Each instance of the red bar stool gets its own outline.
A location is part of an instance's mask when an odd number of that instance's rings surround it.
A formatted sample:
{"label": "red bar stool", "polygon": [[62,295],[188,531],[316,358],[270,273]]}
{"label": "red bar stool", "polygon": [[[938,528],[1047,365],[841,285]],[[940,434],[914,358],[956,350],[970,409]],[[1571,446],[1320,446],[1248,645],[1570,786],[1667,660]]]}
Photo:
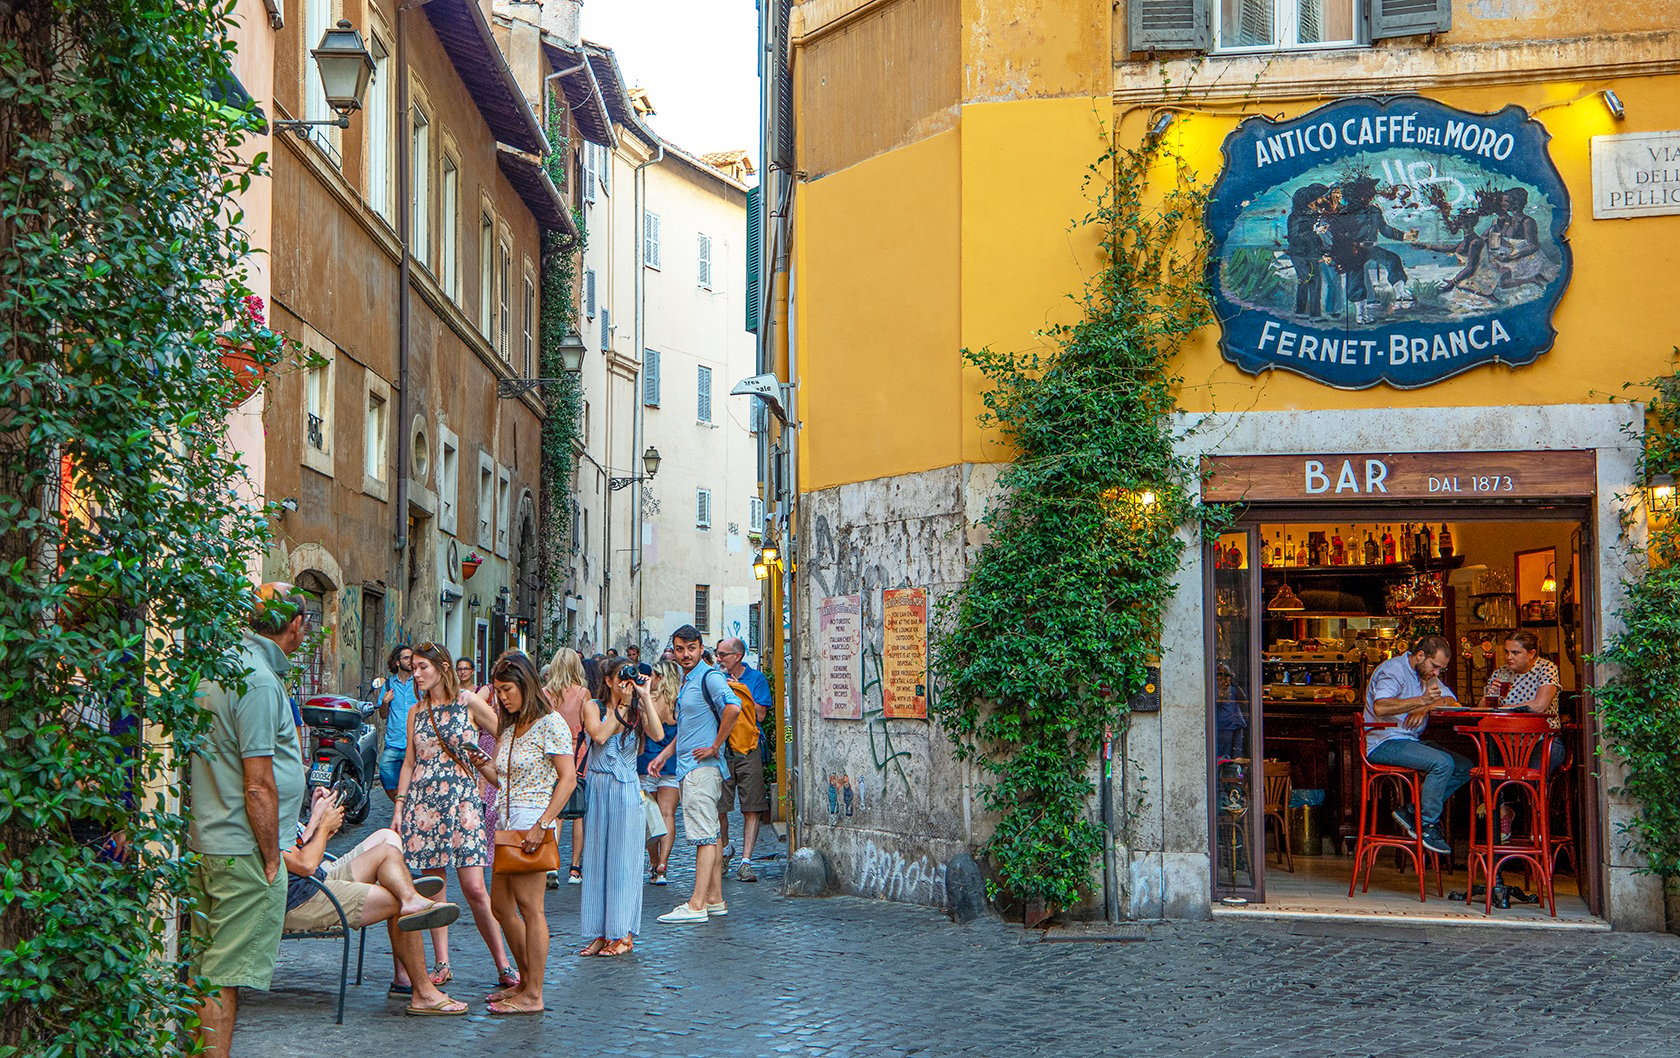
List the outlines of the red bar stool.
{"label": "red bar stool", "polygon": [[[1360,809],[1354,868],[1348,895],[1352,897],[1363,876],[1363,893],[1368,891],[1371,870],[1380,851],[1387,848],[1398,849],[1410,856],[1417,874],[1420,902],[1426,902],[1425,858],[1434,868],[1438,896],[1445,896],[1439,855],[1425,848],[1422,841],[1421,790],[1424,773],[1413,769],[1380,764],[1371,761],[1366,753],[1366,733],[1399,726],[1393,723],[1361,723],[1360,737],[1361,780]],[[1385,782],[1397,785],[1403,802],[1410,804],[1414,835],[1378,833],[1379,790]]]}
{"label": "red bar stool", "polygon": [[[1491,914],[1494,888],[1501,867],[1510,860],[1520,861],[1538,880],[1552,917],[1557,917],[1552,869],[1555,852],[1550,833],[1550,808],[1547,764],[1556,735],[1545,716],[1529,715],[1487,717],[1466,731],[1477,744],[1478,765],[1471,770],[1471,838],[1468,868],[1468,891],[1473,891],[1478,870],[1482,873],[1486,895],[1485,914]],[[1531,833],[1499,838],[1499,797],[1508,791],[1528,802]]]}
{"label": "red bar stool", "polygon": [[1574,744],[1580,729],[1576,724],[1565,725],[1558,734],[1565,744],[1565,758],[1553,778],[1554,798],[1561,803],[1562,828],[1554,827],[1549,835],[1550,860],[1554,877],[1557,872],[1561,855],[1567,854],[1570,862],[1570,872],[1578,876],[1579,872],[1574,835],[1575,831],[1576,775],[1574,769],[1575,759]]}

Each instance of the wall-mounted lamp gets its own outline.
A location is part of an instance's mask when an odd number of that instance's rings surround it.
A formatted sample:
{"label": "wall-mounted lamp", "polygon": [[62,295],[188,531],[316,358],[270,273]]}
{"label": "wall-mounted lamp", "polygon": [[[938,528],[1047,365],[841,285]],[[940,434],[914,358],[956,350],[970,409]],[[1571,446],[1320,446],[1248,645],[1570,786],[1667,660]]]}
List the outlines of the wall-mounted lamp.
{"label": "wall-mounted lamp", "polygon": [[498,589],[497,593],[497,597],[493,607],[494,611],[499,614],[504,614],[507,612],[511,595],[511,589],[505,585]]}
{"label": "wall-mounted lamp", "polygon": [[761,581],[768,579],[768,565],[761,554],[752,564],[752,568],[755,579]]}
{"label": "wall-mounted lamp", "polygon": [[475,611],[482,608],[481,600],[479,594],[474,592],[468,600],[468,605],[470,609]]}
{"label": "wall-mounted lamp", "polygon": [[1159,139],[1170,127],[1177,116],[1169,111],[1160,113],[1151,124],[1148,133],[1148,139]]}
{"label": "wall-mounted lamp", "polygon": [[1625,106],[1615,91],[1611,89],[1603,89],[1600,94],[1603,101],[1613,118],[1619,121],[1625,118]]}
{"label": "wall-mounted lamp", "polygon": [[1648,479],[1644,488],[1648,508],[1652,513],[1671,515],[1675,509],[1677,496],[1675,478],[1670,474],[1651,474]]}
{"label": "wall-mounted lamp", "polygon": [[775,564],[779,559],[779,551],[778,547],[772,544],[764,547],[761,552],[761,560],[767,564]]}
{"label": "wall-mounted lamp", "polygon": [[[570,377],[581,374],[586,347],[578,332],[574,330],[563,335],[557,347],[563,372]],[[532,378],[515,378],[499,380],[497,389],[498,397],[505,399],[515,398],[542,386],[560,383],[566,379],[546,377]]]}
{"label": "wall-mounted lamp", "polygon": [[324,125],[348,129],[350,113],[360,109],[375,63],[360,34],[349,21],[342,19],[324,33],[319,46],[311,52],[320,77],[328,105],[339,115],[334,119],[310,120],[281,120],[271,123],[275,131],[292,130],[301,138],[308,137],[308,127]]}
{"label": "wall-mounted lamp", "polygon": [[275,505],[277,509],[276,514],[277,518],[283,520],[288,513],[296,512],[299,508],[299,504],[297,499],[293,497],[287,497],[278,501]]}
{"label": "wall-mounted lamp", "polygon": [[618,491],[638,481],[653,480],[662,461],[662,457],[656,447],[649,445],[643,455],[645,474],[620,477],[609,477],[608,485],[610,491]]}
{"label": "wall-mounted lamp", "polygon": [[444,587],[440,593],[440,603],[447,609],[452,610],[456,604],[462,599],[462,592],[450,587]]}

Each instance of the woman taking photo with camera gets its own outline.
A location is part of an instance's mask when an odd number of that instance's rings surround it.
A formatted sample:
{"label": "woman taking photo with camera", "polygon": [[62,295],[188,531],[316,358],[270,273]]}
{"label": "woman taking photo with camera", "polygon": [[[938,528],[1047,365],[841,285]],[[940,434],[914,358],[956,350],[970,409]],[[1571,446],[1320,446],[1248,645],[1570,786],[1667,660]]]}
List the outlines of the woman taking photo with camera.
{"label": "woman taking photo with camera", "polygon": [[[503,845],[509,832],[521,834],[520,847],[528,857],[555,840],[554,826],[576,785],[573,735],[564,718],[550,707],[541,690],[534,665],[523,652],[509,651],[496,661],[491,674],[499,715],[495,761],[481,760],[479,772],[498,789]],[[550,938],[544,910],[546,870],[515,871],[508,868],[500,855],[492,879],[491,903],[519,971],[520,983],[487,996],[492,1015],[540,1014],[544,1009],[543,985]]]}
{"label": "woman taking photo with camera", "polygon": [[[413,676],[418,702],[409,710],[407,746],[398,784],[391,828],[404,838],[404,858],[413,873],[443,877],[451,865],[504,985],[517,983],[517,975],[508,962],[500,931],[494,918],[484,876],[488,847],[477,775],[467,761],[484,756],[477,743],[479,731],[494,730],[497,720],[489,705],[472,691],[461,688],[450,655],[435,643],[423,643],[413,649]],[[439,985],[454,979],[449,960],[447,926],[431,930],[436,964],[430,977]]]}
{"label": "woman taking photo with camera", "polygon": [[645,680],[633,665],[624,664],[603,679],[602,701],[589,703],[583,710],[583,724],[592,743],[587,779],[589,798],[581,900],[582,935],[588,943],[577,954],[587,956],[619,956],[631,952],[642,914],[642,862],[646,825],[636,767],[637,756],[646,740],[663,737],[663,726],[649,699]]}

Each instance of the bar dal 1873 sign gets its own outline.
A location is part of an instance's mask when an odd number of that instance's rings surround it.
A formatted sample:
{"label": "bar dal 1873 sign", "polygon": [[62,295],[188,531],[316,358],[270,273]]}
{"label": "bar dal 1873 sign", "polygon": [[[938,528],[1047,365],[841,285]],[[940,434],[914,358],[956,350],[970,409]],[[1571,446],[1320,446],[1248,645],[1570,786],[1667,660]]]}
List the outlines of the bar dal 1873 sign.
{"label": "bar dal 1873 sign", "polygon": [[1280,367],[1339,388],[1422,387],[1488,362],[1525,366],[1550,348],[1556,335],[1550,317],[1568,282],[1572,261],[1565,235],[1570,216],[1569,195],[1547,153],[1548,132],[1516,105],[1492,115],[1463,112],[1420,97],[1342,99],[1287,122],[1250,117],[1224,143],[1225,166],[1208,200],[1207,221],[1214,248],[1209,267],[1225,357],[1252,374]]}

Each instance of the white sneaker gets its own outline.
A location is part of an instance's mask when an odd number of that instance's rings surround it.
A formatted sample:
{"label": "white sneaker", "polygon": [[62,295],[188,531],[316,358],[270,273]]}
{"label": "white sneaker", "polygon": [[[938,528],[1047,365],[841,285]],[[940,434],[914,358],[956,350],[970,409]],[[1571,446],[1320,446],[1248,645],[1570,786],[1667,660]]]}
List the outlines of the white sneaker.
{"label": "white sneaker", "polygon": [[672,911],[658,917],[656,921],[668,924],[686,924],[706,922],[710,916],[708,910],[693,910],[686,903],[677,905]]}
{"label": "white sneaker", "polygon": [[706,913],[711,917],[722,917],[727,916],[728,912],[727,904],[722,902],[712,904],[707,904]]}

